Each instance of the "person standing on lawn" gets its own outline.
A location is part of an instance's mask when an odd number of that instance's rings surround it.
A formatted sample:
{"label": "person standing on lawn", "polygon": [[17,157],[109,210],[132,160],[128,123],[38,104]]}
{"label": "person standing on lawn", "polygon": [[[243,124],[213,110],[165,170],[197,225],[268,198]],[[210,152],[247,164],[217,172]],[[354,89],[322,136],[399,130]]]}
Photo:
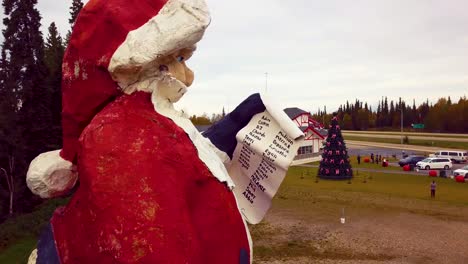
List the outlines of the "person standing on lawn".
{"label": "person standing on lawn", "polygon": [[359,163],[360,165],[361,157],[358,153],[357,158],[358,165]]}
{"label": "person standing on lawn", "polygon": [[431,198],[435,198],[436,186],[438,185],[434,182],[436,181],[432,181],[430,188],[431,186]]}

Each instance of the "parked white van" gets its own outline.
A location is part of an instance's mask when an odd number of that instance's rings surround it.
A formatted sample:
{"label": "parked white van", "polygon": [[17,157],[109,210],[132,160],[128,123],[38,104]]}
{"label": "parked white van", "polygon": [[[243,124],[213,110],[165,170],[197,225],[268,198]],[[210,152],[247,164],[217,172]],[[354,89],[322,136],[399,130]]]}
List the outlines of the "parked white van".
{"label": "parked white van", "polygon": [[439,158],[436,157],[432,158],[427,158],[423,160],[416,163],[416,167],[419,169],[423,169],[427,170],[434,169],[441,169],[448,170],[452,168],[452,163],[450,159],[446,158]]}
{"label": "parked white van", "polygon": [[466,162],[468,159],[468,153],[465,151],[456,151],[442,150],[437,152],[433,154],[435,155],[430,155],[432,156],[440,158],[447,158],[451,160],[453,161],[451,162],[458,162],[456,163]]}

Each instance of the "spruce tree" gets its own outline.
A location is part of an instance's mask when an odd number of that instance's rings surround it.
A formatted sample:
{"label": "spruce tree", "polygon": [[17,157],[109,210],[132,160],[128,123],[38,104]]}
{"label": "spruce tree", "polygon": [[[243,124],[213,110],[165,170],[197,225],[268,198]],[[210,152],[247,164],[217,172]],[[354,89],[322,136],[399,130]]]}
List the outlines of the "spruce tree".
{"label": "spruce tree", "polygon": [[2,79],[2,92],[4,96],[3,100],[8,101],[1,106],[8,111],[8,118],[2,125],[5,136],[3,149],[0,164],[3,168],[8,168],[13,160],[13,171],[15,180],[14,199],[18,204],[19,209],[27,206],[29,192],[26,192],[25,175],[29,162],[38,154],[46,150],[47,129],[50,124],[48,104],[48,92],[44,80],[47,72],[44,62],[44,48],[42,35],[39,29],[41,17],[36,7],[37,0],[2,0],[5,14],[4,23],[5,27],[3,31],[4,41],[2,48]]}
{"label": "spruce tree", "polygon": [[22,130],[20,134],[25,141],[25,145],[27,150],[24,161],[28,162],[38,154],[46,150],[47,140],[51,123],[50,106],[50,91],[47,86],[45,81],[47,74],[47,68],[44,62],[44,45],[42,35],[40,31],[40,25],[41,16],[36,8],[37,0],[17,0],[11,1],[13,5],[5,31],[5,44],[4,48],[9,59],[8,76],[10,88],[15,90],[17,95],[18,114],[20,122],[18,127]]}
{"label": "spruce tree", "polygon": [[337,115],[335,112],[331,121],[331,125],[329,126],[328,135],[322,156],[322,160],[320,163],[319,172],[318,176],[323,179],[338,180],[345,180],[353,178],[353,172],[349,160],[348,151],[345,143],[343,139],[340,126],[338,124],[338,120]]}
{"label": "spruce tree", "polygon": [[[70,14],[69,23],[72,30],[78,16],[79,12],[80,12],[84,5],[82,1],[80,0],[73,0],[72,4],[70,8]],[[71,36],[71,30],[69,31],[68,32],[66,38],[66,43],[67,45],[69,41]]]}
{"label": "spruce tree", "polygon": [[70,13],[71,17],[69,18],[69,22],[72,27],[73,27],[74,24],[79,13],[83,7],[84,4],[83,3],[81,0],[73,0],[72,5],[70,8]]}
{"label": "spruce tree", "polygon": [[57,149],[61,148],[61,111],[62,107],[61,100],[62,64],[64,53],[64,48],[62,39],[54,22],[49,25],[48,34],[45,46],[45,61],[48,71],[48,75],[46,80],[50,97],[50,104],[49,108],[51,113],[51,125],[50,129],[51,141],[47,143],[52,147]]}

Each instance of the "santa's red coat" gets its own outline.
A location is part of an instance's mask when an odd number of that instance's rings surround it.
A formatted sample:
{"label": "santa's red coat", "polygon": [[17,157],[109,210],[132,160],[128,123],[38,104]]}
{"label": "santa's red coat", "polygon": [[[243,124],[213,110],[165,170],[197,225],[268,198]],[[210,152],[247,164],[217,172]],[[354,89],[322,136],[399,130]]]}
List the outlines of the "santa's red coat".
{"label": "santa's red coat", "polygon": [[214,177],[197,155],[197,151],[185,132],[169,119],[155,112],[148,93],[138,92],[131,95],[123,95],[99,113],[81,135],[78,162],[80,186],[67,206],[56,211],[52,220],[54,235],[60,258],[63,263],[152,263],[238,263],[242,251],[250,253],[247,231],[242,218],[238,210],[233,192],[228,189],[226,185]]}

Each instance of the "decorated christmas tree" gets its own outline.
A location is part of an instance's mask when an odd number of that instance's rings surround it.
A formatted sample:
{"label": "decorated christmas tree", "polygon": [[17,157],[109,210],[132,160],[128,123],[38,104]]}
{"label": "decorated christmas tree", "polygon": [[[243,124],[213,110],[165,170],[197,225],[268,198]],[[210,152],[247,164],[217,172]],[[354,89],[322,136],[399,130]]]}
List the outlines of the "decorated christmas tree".
{"label": "decorated christmas tree", "polygon": [[342,136],[341,129],[338,123],[337,115],[338,114],[334,113],[328,132],[328,137],[327,137],[322,156],[322,160],[320,164],[318,176],[323,179],[336,180],[347,180],[353,178],[353,172],[351,166],[349,162],[349,158],[347,148]]}

